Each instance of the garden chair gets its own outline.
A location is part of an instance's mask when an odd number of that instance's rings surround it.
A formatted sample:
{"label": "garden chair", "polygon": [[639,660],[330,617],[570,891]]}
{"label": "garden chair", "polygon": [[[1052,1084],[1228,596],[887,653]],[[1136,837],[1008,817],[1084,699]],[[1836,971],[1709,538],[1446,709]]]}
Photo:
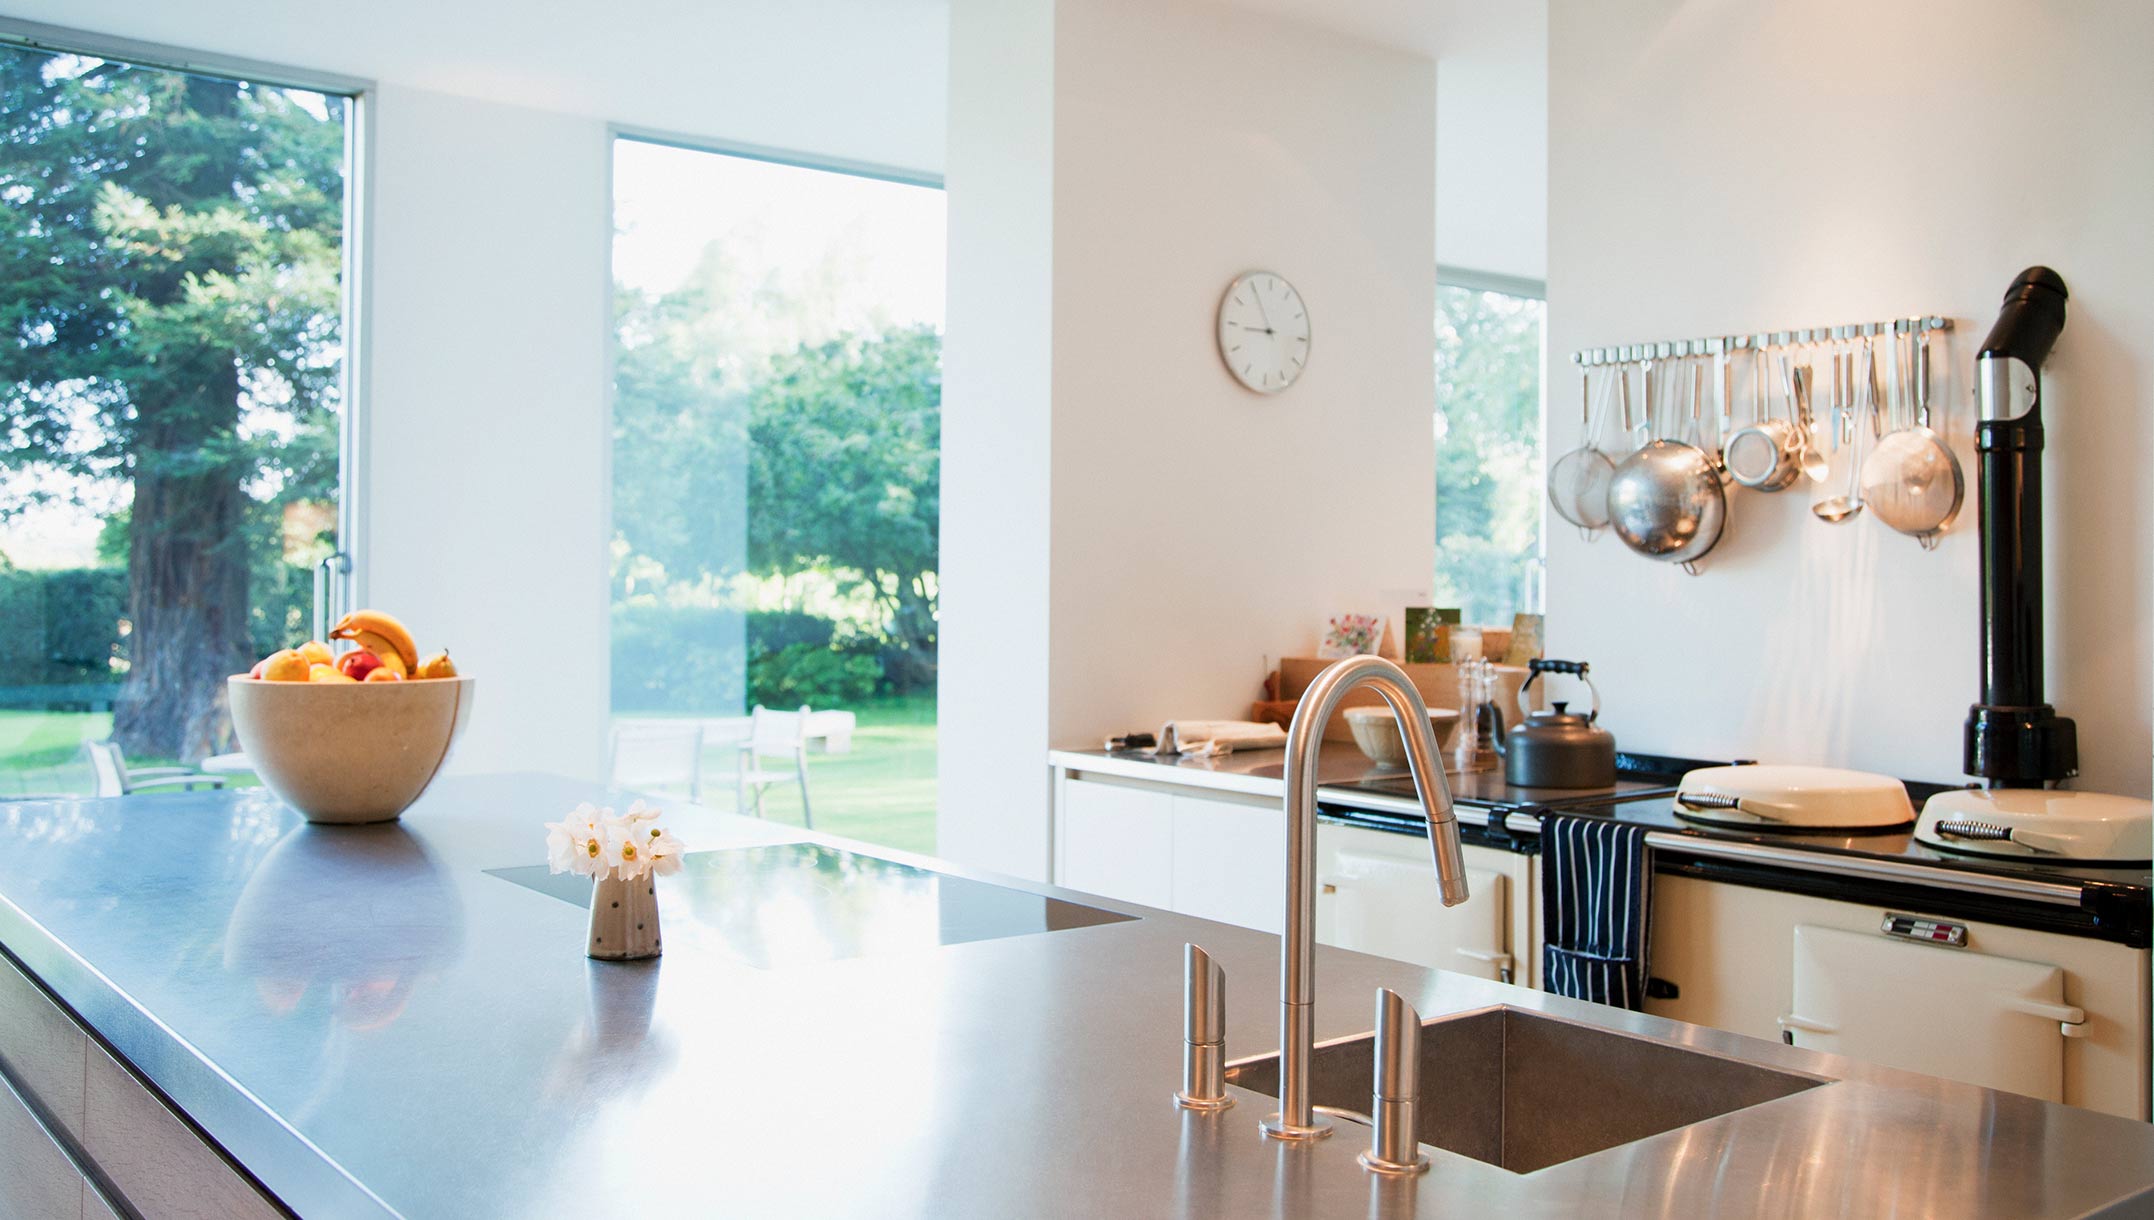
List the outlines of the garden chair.
{"label": "garden chair", "polygon": [[84,742],[91,764],[93,776],[93,794],[98,797],[117,797],[152,789],[177,787],[191,792],[197,787],[222,788],[226,777],[182,767],[129,768],[120,745],[113,741]]}
{"label": "garden chair", "polygon": [[608,781],[612,786],[637,791],[683,796],[694,803],[701,800],[702,777],[703,725],[696,720],[626,720],[617,722],[612,731],[609,758]]}
{"label": "garden chair", "polygon": [[[813,830],[806,766],[806,758],[810,709],[805,704],[796,712],[774,711],[758,705],[752,709],[749,738],[739,743],[736,764],[736,812],[746,812],[749,804],[749,791],[752,787],[754,815],[764,817],[763,792],[772,784],[797,783],[800,791],[804,827]],[[791,762],[791,768],[764,768],[763,759],[783,759]]]}

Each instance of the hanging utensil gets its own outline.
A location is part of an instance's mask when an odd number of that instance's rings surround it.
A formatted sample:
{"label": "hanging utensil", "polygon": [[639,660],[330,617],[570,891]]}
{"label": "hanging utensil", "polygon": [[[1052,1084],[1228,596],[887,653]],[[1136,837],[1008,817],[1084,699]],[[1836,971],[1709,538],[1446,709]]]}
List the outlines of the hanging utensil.
{"label": "hanging utensil", "polygon": [[[1697,562],[1713,549],[1723,533],[1727,512],[1726,495],[1711,459],[1697,444],[1664,438],[1653,440],[1618,464],[1609,489],[1610,521],[1617,535],[1635,551],[1648,557],[1679,564],[1692,575],[1698,572]],[[1694,397],[1692,437],[1699,436],[1699,405]]]}
{"label": "hanging utensil", "polygon": [[1728,438],[1725,451],[1726,468],[1735,482],[1763,492],[1778,492],[1793,484],[1801,475],[1802,442],[1796,417],[1791,375],[1782,361],[1782,371],[1787,390],[1788,419],[1769,416],[1761,371],[1762,357],[1754,366],[1754,420]]}
{"label": "hanging utensil", "polygon": [[1551,466],[1548,481],[1548,493],[1551,504],[1559,516],[1579,529],[1582,538],[1591,542],[1608,523],[1607,490],[1615,465],[1596,445],[1598,434],[1593,425],[1591,378],[1589,370],[1581,375],[1582,422],[1580,445],[1563,455]]}
{"label": "hanging utensil", "polygon": [[1815,482],[1821,482],[1830,475],[1830,459],[1820,443],[1818,423],[1813,406],[1814,367],[1805,365],[1788,370],[1783,360],[1783,373],[1792,410],[1797,412],[1798,426],[1798,441],[1801,446],[1798,461],[1804,476]]}
{"label": "hanging utensil", "polygon": [[[1829,523],[1839,523],[1851,520],[1862,512],[1864,507],[1859,484],[1862,457],[1858,444],[1861,429],[1857,427],[1845,446],[1849,465],[1846,492],[1814,503],[1811,510],[1819,519]],[[1850,420],[1860,419],[1866,407],[1874,429],[1876,417],[1876,404],[1874,391],[1875,361],[1874,349],[1866,344],[1864,351],[1865,368],[1856,390],[1857,402],[1850,414]]]}
{"label": "hanging utensil", "polygon": [[1964,472],[1949,445],[1931,426],[1931,369],[1927,334],[1916,334],[1908,361],[1911,367],[1913,425],[1884,435],[1862,467],[1862,497],[1889,527],[1915,538],[1925,550],[1934,549],[1964,503]]}

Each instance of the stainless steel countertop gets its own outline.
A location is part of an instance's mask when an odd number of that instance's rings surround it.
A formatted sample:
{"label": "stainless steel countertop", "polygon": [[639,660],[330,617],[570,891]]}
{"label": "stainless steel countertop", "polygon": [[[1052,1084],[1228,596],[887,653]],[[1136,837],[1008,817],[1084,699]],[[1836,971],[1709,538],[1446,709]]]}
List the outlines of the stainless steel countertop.
{"label": "stainless steel countertop", "polygon": [[[2057,865],[2000,857],[1969,857],[1941,851],[1914,840],[1911,833],[1799,833],[1703,825],[1673,817],[1664,801],[1611,806],[1616,820],[1645,822],[1655,828],[1648,841],[1657,849],[1682,855],[1733,859],[1796,870],[1859,877],[2053,905],[2080,907],[2083,887],[2094,884],[2146,891],[2150,878],[2145,866],[2114,868]],[[1050,751],[1049,764],[1068,770],[1284,801],[1283,749],[1239,752],[1210,760],[1084,750]],[[1404,777],[1401,769],[1378,767],[1350,743],[1327,743],[1319,763],[1319,802],[1329,807],[1421,816],[1420,806],[1409,790],[1396,794],[1355,785]],[[1455,796],[1517,801],[1578,799],[1576,791],[1514,789],[1494,773],[1451,778]],[[1463,804],[1456,811],[1462,824],[1487,825],[1490,811]],[[1538,834],[1535,818],[1513,814],[1505,827],[1516,834]]]}
{"label": "stainless steel countertop", "polygon": [[[1281,1146],[1256,1132],[1269,1100],[1237,1090],[1241,1104],[1209,1116],[1171,1106],[1178,1071],[1181,943],[1201,942],[1227,969],[1229,1056],[1275,1050],[1277,940],[1263,934],[1035,886],[1017,887],[1140,915],[1133,921],[765,970],[684,944],[654,964],[597,964],[582,957],[582,910],[484,871],[542,860],[540,822],[599,790],[558,778],[526,775],[442,780],[396,827],[314,830],[260,792],[169,794],[90,802],[0,804],[0,942],[303,1217],[767,1216],[1924,1215],[2023,1217],[2154,1212],[2154,1127],[1333,949],[1318,950],[1319,1037],[1366,1031],[1376,985],[1399,988],[1429,1017],[1509,1003],[1838,1082],[1523,1176],[1442,1151],[1421,1179],[1376,1179],[1356,1166],[1357,1128],[1314,1146]],[[829,839],[704,810],[675,816],[692,848]],[[844,890],[771,924],[814,938],[818,914],[843,911]],[[698,913],[660,882],[669,929]]]}

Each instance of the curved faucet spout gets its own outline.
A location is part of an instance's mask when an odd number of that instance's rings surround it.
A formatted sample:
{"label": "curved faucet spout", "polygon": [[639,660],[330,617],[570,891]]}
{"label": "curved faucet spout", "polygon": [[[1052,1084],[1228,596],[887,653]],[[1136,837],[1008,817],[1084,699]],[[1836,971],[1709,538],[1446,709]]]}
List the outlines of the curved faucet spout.
{"label": "curved faucet spout", "polygon": [[1286,906],[1282,938],[1280,1111],[1262,1122],[1269,1136],[1287,1140],[1319,1138],[1330,1133],[1330,1123],[1316,1115],[1308,1084],[1313,1057],[1315,841],[1319,755],[1326,727],[1345,695],[1362,686],[1373,687],[1398,721],[1415,786],[1427,818],[1434,867],[1443,903],[1452,907],[1468,898],[1462,850],[1450,796],[1425,704],[1403,668],[1377,656],[1356,656],[1325,669],[1303,695],[1289,728],[1285,768]]}

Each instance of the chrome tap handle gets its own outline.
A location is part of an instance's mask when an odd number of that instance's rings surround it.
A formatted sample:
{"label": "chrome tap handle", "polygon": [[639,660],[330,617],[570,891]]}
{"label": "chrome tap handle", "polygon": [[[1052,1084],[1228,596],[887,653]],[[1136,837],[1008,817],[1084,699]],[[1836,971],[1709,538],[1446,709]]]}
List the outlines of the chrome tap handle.
{"label": "chrome tap handle", "polygon": [[1431,1163],[1419,1150],[1417,1131],[1417,1106],[1421,1024],[1418,1012],[1398,992],[1381,988],[1377,990],[1375,1061],[1371,1106],[1372,1146],[1359,1157],[1360,1163],[1369,1171],[1390,1175],[1412,1175],[1426,1171]]}
{"label": "chrome tap handle", "polygon": [[1223,970],[1201,947],[1189,942],[1184,951],[1184,1033],[1182,1087],[1175,1095],[1175,1103],[1182,1108],[1203,1111],[1223,1110],[1233,1104],[1233,1098],[1226,1093],[1224,1077],[1225,980]]}

